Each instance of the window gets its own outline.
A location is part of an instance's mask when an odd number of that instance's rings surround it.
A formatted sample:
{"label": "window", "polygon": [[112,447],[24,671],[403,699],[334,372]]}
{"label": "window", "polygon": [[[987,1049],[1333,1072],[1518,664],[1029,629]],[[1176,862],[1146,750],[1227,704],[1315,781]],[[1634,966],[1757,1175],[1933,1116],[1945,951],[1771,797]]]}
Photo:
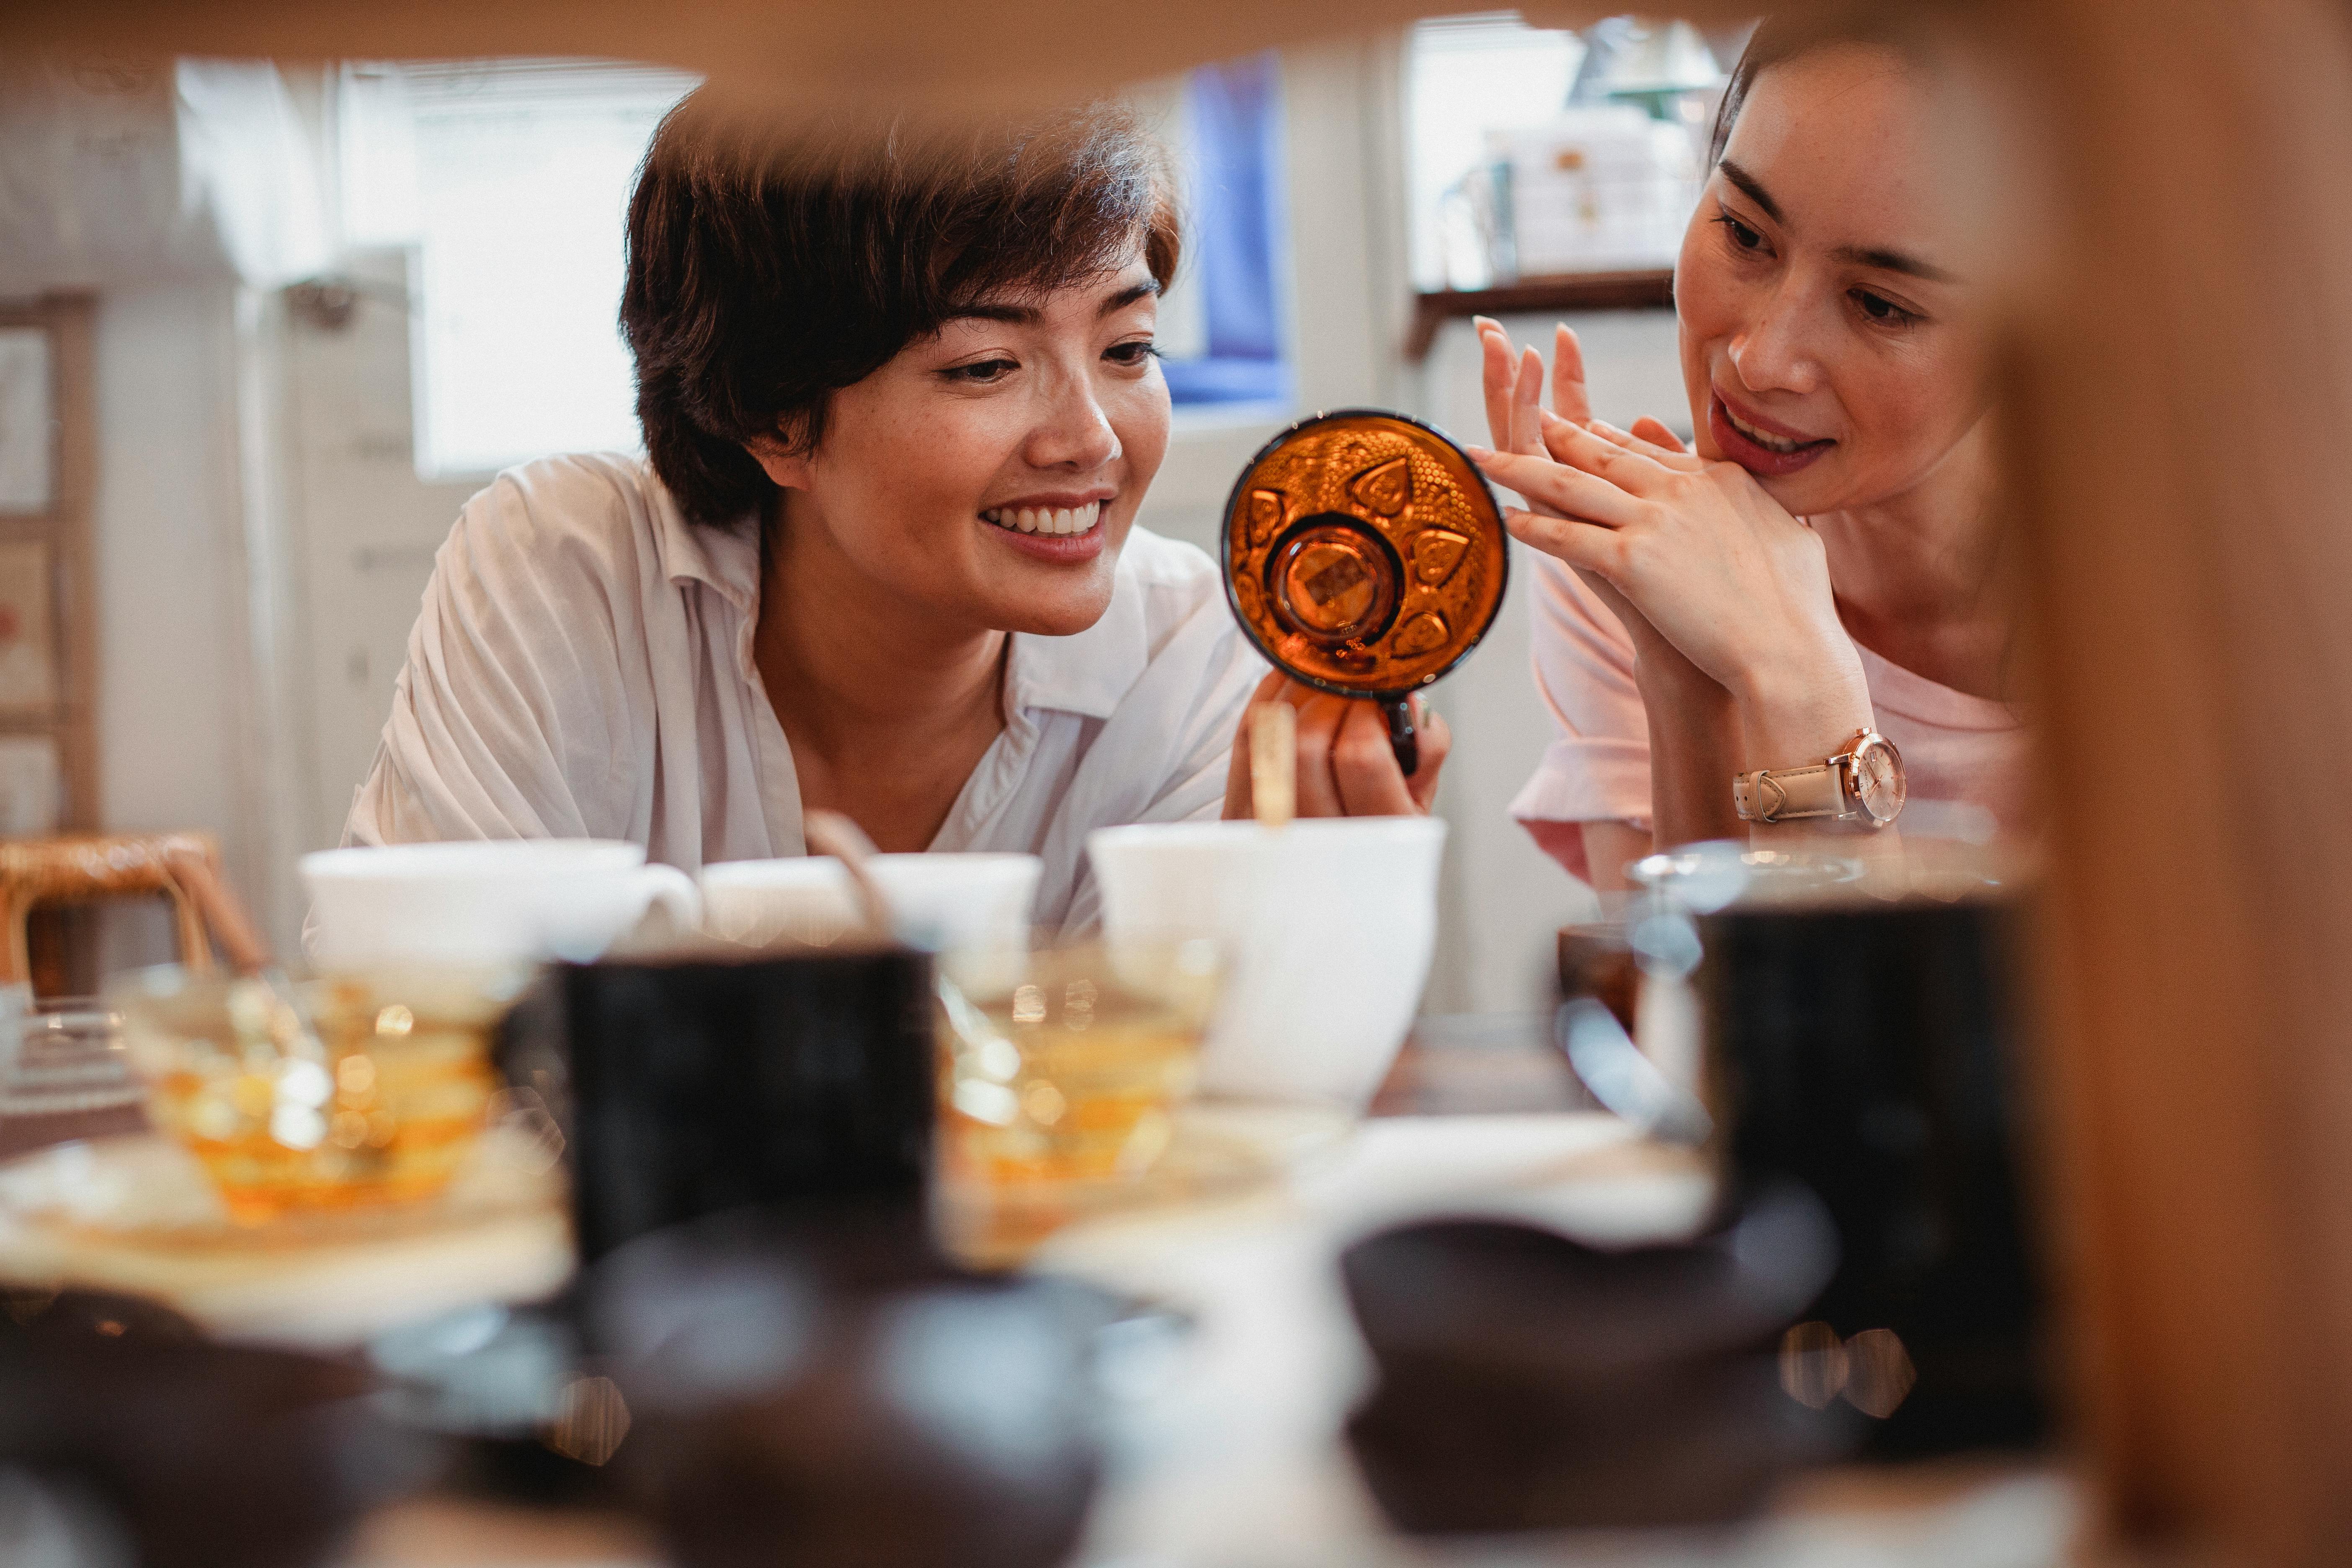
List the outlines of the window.
{"label": "window", "polygon": [[1688,24],[1613,16],[1579,33],[1529,27],[1512,11],[1423,21],[1412,31],[1408,54],[1409,205],[1414,279],[1421,289],[1481,289],[1517,277],[1671,266],[1700,183],[1704,141],[1724,79],[1717,61],[1735,58],[1747,29],[1738,26],[1703,35]]}
{"label": "window", "polygon": [[[656,125],[697,79],[652,68],[589,61],[535,59],[346,67],[338,98],[342,237],[349,245],[413,247],[413,391],[416,470],[427,479],[475,477],[557,450],[639,449],[631,363],[617,329],[628,189]],[[1156,117],[1171,145],[1185,195],[1186,259],[1162,315],[1167,378],[1176,405],[1229,409],[1288,404],[1293,382],[1281,283],[1287,263],[1278,61],[1267,54],[1195,70],[1174,83]]]}
{"label": "window", "polygon": [[1288,405],[1293,386],[1280,280],[1286,268],[1287,202],[1285,188],[1278,57],[1267,53],[1188,72],[1160,128],[1177,163],[1186,221],[1184,259],[1175,289],[1162,309],[1161,348],[1171,400],[1180,406]]}
{"label": "window", "polygon": [[417,470],[427,479],[479,475],[554,451],[638,448],[632,367],[615,321],[623,280],[625,205],[635,170],[660,117],[696,83],[692,76],[648,68],[562,59],[347,67],[339,100],[343,227],[348,243],[415,246],[412,371]]}

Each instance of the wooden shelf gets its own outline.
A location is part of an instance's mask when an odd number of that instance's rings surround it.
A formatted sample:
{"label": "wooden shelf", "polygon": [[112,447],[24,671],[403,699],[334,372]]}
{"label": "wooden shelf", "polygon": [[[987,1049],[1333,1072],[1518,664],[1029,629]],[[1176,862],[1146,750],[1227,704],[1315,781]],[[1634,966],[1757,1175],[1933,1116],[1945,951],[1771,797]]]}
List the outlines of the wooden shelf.
{"label": "wooden shelf", "polygon": [[1442,290],[1416,294],[1412,321],[1405,343],[1406,358],[1416,363],[1424,357],[1446,321],[1477,315],[1669,308],[1673,302],[1673,270],[1669,268],[1633,270],[1525,277],[1513,283],[1478,290]]}

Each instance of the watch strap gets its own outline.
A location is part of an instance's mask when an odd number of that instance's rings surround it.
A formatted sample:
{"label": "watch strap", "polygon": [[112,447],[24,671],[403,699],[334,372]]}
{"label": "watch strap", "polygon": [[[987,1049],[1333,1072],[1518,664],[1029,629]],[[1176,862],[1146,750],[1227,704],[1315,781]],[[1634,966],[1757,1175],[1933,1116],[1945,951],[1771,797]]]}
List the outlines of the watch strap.
{"label": "watch strap", "polygon": [[1843,784],[1843,757],[1802,767],[1781,770],[1756,770],[1734,777],[1735,806],[1740,820],[1769,823],[1805,819],[1842,818],[1851,814]]}

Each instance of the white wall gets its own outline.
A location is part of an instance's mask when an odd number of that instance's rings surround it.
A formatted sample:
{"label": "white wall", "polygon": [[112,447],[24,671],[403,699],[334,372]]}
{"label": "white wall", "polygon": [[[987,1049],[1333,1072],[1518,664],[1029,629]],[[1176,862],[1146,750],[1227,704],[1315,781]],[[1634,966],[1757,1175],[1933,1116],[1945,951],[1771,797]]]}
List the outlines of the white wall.
{"label": "white wall", "polygon": [[[251,780],[243,744],[243,556],[235,289],[227,281],[184,283],[101,295],[96,321],[95,365],[99,466],[95,516],[100,695],[99,721],[100,821],[111,830],[204,828],[220,835],[230,876],[245,888],[260,880],[247,807]],[[159,906],[110,913],[101,963],[109,969],[170,957],[169,926]]]}

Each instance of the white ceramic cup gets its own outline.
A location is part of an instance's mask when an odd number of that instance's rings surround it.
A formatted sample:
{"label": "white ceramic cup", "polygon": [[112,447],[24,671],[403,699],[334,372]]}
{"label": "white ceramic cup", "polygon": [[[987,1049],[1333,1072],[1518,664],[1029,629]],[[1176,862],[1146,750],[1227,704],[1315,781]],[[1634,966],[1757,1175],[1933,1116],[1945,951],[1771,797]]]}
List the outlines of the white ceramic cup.
{"label": "white ceramic cup", "polygon": [[1437,879],[1447,825],[1439,818],[1403,816],[1300,820],[1278,829],[1244,822],[1131,826],[1097,830],[1087,838],[1108,936],[1116,940],[1203,935],[1219,941],[1231,965],[1230,979],[1202,1052],[1202,1088],[1210,1094],[1364,1106],[1383,1079],[1414,1018],[1434,951]]}
{"label": "white ceramic cup", "polygon": [[646,863],[644,847],[619,840],[541,839],[427,843],[341,848],[304,855],[299,868],[312,903],[306,945],[313,960],[324,963],[399,961],[489,963],[553,959],[591,962],[657,906],[680,931],[694,931],[701,922],[700,895],[692,879],[672,866]]}
{"label": "white ceramic cup", "polygon": [[[1036,856],[1008,853],[908,853],[874,856],[867,866],[890,908],[899,939],[935,951],[1025,947],[1043,862]],[[830,856],[717,863],[703,868],[701,882],[706,931],[725,940],[756,946],[782,942],[827,944],[861,920],[847,871]]]}

